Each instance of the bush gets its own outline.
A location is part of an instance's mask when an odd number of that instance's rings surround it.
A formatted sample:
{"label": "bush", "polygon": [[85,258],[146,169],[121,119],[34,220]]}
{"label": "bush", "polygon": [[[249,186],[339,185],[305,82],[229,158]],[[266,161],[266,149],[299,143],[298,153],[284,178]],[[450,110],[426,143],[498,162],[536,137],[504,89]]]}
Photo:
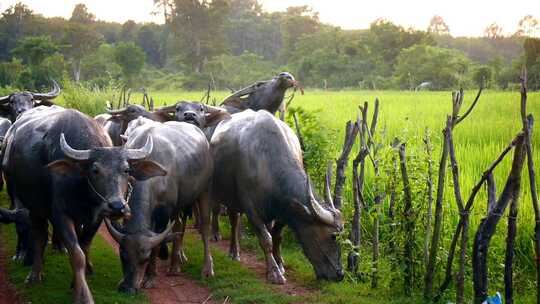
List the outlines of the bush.
{"label": "bush", "polygon": [[64,101],[64,107],[73,108],[92,116],[105,112],[106,108],[106,100],[113,100],[114,91],[111,86],[101,89],[96,87],[90,88],[84,85],[73,83],[66,78],[64,81],[64,86],[62,94]]}

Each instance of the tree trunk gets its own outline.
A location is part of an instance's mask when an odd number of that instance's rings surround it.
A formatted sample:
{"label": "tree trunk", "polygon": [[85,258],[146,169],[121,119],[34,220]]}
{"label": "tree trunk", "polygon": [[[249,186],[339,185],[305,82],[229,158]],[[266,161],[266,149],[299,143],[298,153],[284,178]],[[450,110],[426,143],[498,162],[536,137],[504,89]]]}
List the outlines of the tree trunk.
{"label": "tree trunk", "polygon": [[404,194],[404,209],[405,231],[404,260],[405,264],[404,285],[406,295],[411,295],[413,287],[413,270],[414,262],[413,258],[414,238],[414,221],[413,217],[414,213],[412,209],[412,197],[409,179],[407,170],[406,155],[406,146],[403,142],[399,147],[400,165]]}
{"label": "tree trunk", "polygon": [[425,146],[426,150],[428,170],[427,181],[426,179],[427,189],[427,201],[428,205],[427,208],[427,212],[425,225],[424,248],[423,246],[424,261],[426,265],[428,264],[429,250],[430,239],[432,235],[432,216],[433,194],[433,173],[432,148],[430,138],[426,128],[426,133],[424,139]]}
{"label": "tree trunk", "polygon": [[516,233],[517,229],[516,224],[518,212],[518,197],[514,196],[511,201],[510,210],[508,217],[507,237],[506,242],[505,267],[504,279],[505,287],[505,304],[513,304],[513,268],[514,246]]}
{"label": "tree trunk", "polygon": [[495,232],[497,225],[509,202],[514,197],[518,197],[521,184],[521,172],[523,167],[525,154],[524,147],[524,136],[520,135],[517,139],[511,171],[507,179],[504,189],[492,210],[481,222],[479,227],[476,233],[473,248],[473,273],[474,293],[475,297],[474,302],[480,304],[486,299],[488,292],[488,279],[487,258],[490,242],[492,237]]}
{"label": "tree trunk", "polygon": [[73,62],[73,74],[75,82],[78,83],[80,82],[81,66],[81,60],[79,59],[74,59]]}

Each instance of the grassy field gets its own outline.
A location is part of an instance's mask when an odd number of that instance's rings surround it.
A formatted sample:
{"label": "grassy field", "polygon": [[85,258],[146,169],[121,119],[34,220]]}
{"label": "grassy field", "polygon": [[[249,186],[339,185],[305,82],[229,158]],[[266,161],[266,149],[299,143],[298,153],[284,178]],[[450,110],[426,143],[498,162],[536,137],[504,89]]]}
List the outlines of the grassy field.
{"label": "grassy field", "polygon": [[[396,270],[389,259],[386,242],[394,231],[386,225],[383,217],[381,230],[382,250],[379,289],[370,289],[369,277],[359,278],[348,276],[345,282],[339,283],[316,282],[310,265],[289,235],[283,251],[285,262],[289,269],[287,276],[307,286],[312,286],[319,290],[308,299],[294,298],[277,294],[265,284],[261,283],[254,275],[228,259],[223,253],[214,252],[217,278],[202,282],[212,289],[217,297],[231,296],[234,303],[285,303],[290,302],[339,303],[419,303],[423,271],[420,265],[416,277],[415,295],[406,298],[401,291],[400,269]],[[451,92],[355,91],[331,92],[307,90],[305,95],[296,95],[292,105],[316,112],[325,128],[334,134],[336,150],[342,145],[345,122],[356,118],[358,105],[368,100],[371,107],[376,96],[380,101],[380,130],[385,130],[384,135],[378,134],[381,142],[388,143],[396,136],[406,141],[410,153],[420,153],[423,144],[421,139],[427,127],[432,134],[434,162],[437,163],[440,156],[441,134],[445,119],[451,108]],[[521,128],[519,113],[519,92],[495,92],[487,90],[482,96],[475,110],[454,132],[457,158],[460,165],[463,196],[467,197],[473,185],[492,161]],[[527,179],[524,179],[518,221],[518,236],[516,240],[515,281],[516,290],[515,297],[516,303],[531,303],[534,295],[534,252],[532,247],[534,222]],[[502,219],[490,247],[490,293],[503,290],[504,248],[506,229],[506,220]],[[444,203],[443,241],[438,262],[441,270],[446,258],[449,242],[457,221],[457,216],[450,183],[448,183]],[[200,100],[204,92],[150,92],[157,105],[172,104],[179,100]],[[119,259],[111,256],[111,266],[104,261],[104,267],[95,262],[96,268],[103,267],[114,273],[104,286],[113,293],[106,295],[116,300],[116,293],[109,286],[115,286],[119,278]],[[370,223],[363,228],[365,240],[361,252],[361,271],[370,274]],[[485,211],[486,194],[483,189],[477,198],[471,222],[471,239]],[[529,110],[538,121],[540,117],[540,93],[529,93]],[[499,191],[511,164],[509,158],[497,170],[495,175]],[[534,153],[537,166],[540,162],[540,129],[537,124],[534,128]],[[200,266],[195,257],[184,270],[199,281]],[[200,257],[200,242],[188,237],[188,255]],[[248,237],[242,240],[242,247],[259,251],[257,241],[248,233]],[[19,266],[9,266],[16,283],[21,281],[24,275]],[[467,295],[471,299],[472,289],[470,259],[468,255],[467,282]],[[112,255],[112,250],[103,247],[102,241],[98,240],[92,251]],[[464,109],[473,101],[476,92],[466,91]],[[348,187],[345,193],[345,209],[351,210],[351,193]],[[30,296],[39,304],[40,291],[36,288],[35,297],[32,290]],[[212,98],[220,100],[228,93],[214,92]],[[134,94],[131,101],[139,103],[142,99],[141,94]],[[440,270],[433,285],[438,286],[443,276]],[[451,301],[454,297],[454,292],[450,289],[444,298]],[[97,301],[100,286],[91,286]],[[59,295],[69,296],[69,290],[64,288],[58,291]],[[96,279],[89,284],[97,284]],[[227,224],[222,227],[227,231]]]}

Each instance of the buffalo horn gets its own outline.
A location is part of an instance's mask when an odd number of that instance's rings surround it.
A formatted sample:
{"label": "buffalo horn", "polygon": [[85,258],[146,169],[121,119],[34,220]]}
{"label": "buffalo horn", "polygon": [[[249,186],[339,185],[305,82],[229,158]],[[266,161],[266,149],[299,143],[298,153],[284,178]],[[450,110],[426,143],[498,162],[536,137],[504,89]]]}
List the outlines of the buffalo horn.
{"label": "buffalo horn", "polygon": [[115,110],[111,110],[109,109],[108,108],[107,113],[111,115],[116,115],[123,114],[125,111],[126,113],[127,107],[124,108]]}
{"label": "buffalo horn", "polygon": [[311,185],[311,181],[308,175],[307,182],[308,196],[309,202],[308,206],[310,210],[311,213],[322,222],[328,225],[333,225],[334,223],[334,217],[333,213],[328,210],[327,210],[319,204],[313,196]]}
{"label": "buffalo horn", "polygon": [[161,233],[153,235],[153,236],[148,238],[148,243],[150,247],[150,248],[154,248],[157,246],[166,239],[166,238],[171,232],[173,228],[174,224],[175,223],[169,223],[167,229]]}
{"label": "buffalo horn", "polygon": [[171,113],[176,112],[176,103],[175,105],[167,106],[163,106],[156,109],[155,112],[160,112]]}
{"label": "buffalo horn", "polygon": [[109,233],[113,238],[116,242],[120,243],[121,241],[125,236],[126,235],[116,229],[112,224],[110,220],[106,218],[105,221],[106,226]]}
{"label": "buffalo horn", "polygon": [[203,106],[206,113],[213,113],[222,112],[226,112],[226,110],[220,107],[213,106],[204,104]]}
{"label": "buffalo horn", "polygon": [[325,187],[324,191],[325,199],[326,203],[333,209],[335,209],[332,197],[330,188],[331,188],[332,168],[332,162],[330,161],[327,166],[327,170],[325,178]]}
{"label": "buffalo horn", "polygon": [[61,149],[65,155],[69,158],[76,160],[88,160],[90,157],[91,150],[77,150],[72,148],[66,141],[64,133],[63,132],[60,136],[60,145]]}
{"label": "buffalo horn", "polygon": [[149,156],[153,149],[153,140],[151,136],[148,136],[145,144],[142,148],[138,149],[126,149],[127,151],[127,156],[129,160],[140,160],[145,158]]}
{"label": "buffalo horn", "polygon": [[59,86],[57,82],[53,80],[52,79],[53,85],[53,90],[47,93],[32,93],[33,98],[36,100],[47,100],[56,98],[60,93],[61,91]]}
{"label": "buffalo horn", "polygon": [[1,104],[9,102],[11,95],[7,95],[7,96],[0,97],[0,104]]}

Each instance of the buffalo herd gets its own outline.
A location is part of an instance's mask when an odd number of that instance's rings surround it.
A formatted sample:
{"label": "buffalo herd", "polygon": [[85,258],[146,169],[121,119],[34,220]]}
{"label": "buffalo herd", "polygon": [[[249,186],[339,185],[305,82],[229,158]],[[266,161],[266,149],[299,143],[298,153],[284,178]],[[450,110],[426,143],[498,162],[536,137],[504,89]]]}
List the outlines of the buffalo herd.
{"label": "buffalo herd", "polygon": [[[317,278],[338,281],[344,277],[337,237],[343,229],[341,211],[335,208],[330,195],[318,197],[304,168],[302,151],[296,134],[283,122],[274,116],[283,107],[285,94],[289,88],[300,88],[291,73],[283,72],[270,80],[255,83],[230,95],[218,107],[197,102],[183,101],[151,111],[137,105],[128,105],[122,109],[108,111],[93,118],[78,111],[54,105],[52,99],[60,94],[60,87],[53,81],[53,90],[48,93],[17,92],[0,99],[0,123],[2,186],[5,182],[11,208],[0,208],[0,223],[16,223],[18,242],[15,258],[32,267],[25,282],[32,284],[41,282],[43,277],[43,253],[49,239],[47,227],[51,224],[53,229],[53,244],[68,251],[73,273],[72,289],[74,303],[95,303],[85,278],[94,272],[89,256],[92,240],[103,221],[113,239],[118,243],[123,276],[118,288],[121,292],[135,293],[142,288],[152,287],[155,279],[157,258],[170,258],[169,275],[178,275],[186,256],[183,249],[183,239],[188,215],[194,217],[204,245],[202,276],[211,278],[214,273],[209,241],[219,238],[217,219],[222,209],[227,210],[231,226],[230,257],[239,261],[240,218],[245,214],[259,241],[265,257],[268,281],[277,284],[285,284],[285,267],[280,251],[283,227],[289,227],[312,265]],[[168,242],[173,243],[169,254]]]}

